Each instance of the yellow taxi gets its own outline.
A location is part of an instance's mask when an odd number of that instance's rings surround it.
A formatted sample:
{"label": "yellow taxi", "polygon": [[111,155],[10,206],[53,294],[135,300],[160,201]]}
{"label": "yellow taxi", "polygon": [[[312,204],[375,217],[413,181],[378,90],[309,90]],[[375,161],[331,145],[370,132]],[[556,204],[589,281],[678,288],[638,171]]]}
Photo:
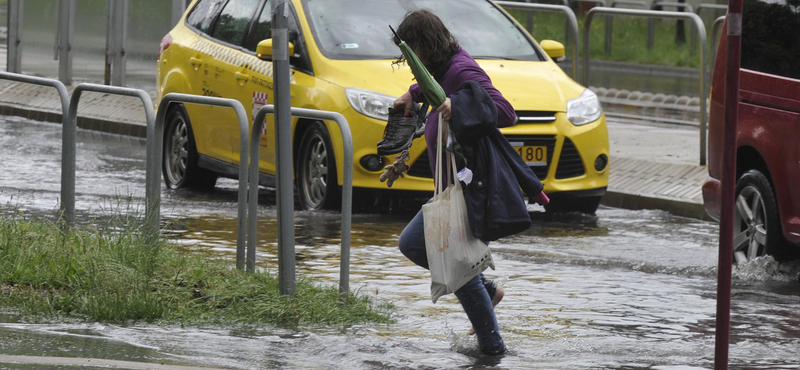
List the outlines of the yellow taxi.
{"label": "yellow taxi", "polygon": [[[414,83],[409,69],[391,64],[401,53],[391,41],[389,25],[397,25],[407,11],[425,7],[437,14],[463,47],[484,68],[497,88],[517,110],[518,124],[501,130],[545,185],[545,190],[553,200],[548,210],[576,210],[593,214],[608,184],[609,144],[604,114],[594,93],[569,78],[553,60],[564,57],[564,45],[547,39],[540,45],[507,13],[489,0],[291,0],[289,26],[292,106],[338,112],[348,120],[354,139],[354,187],[410,191],[432,191],[433,185],[424,138],[417,139],[410,150],[410,171],[390,189],[378,179],[385,165],[395,158],[378,156],[376,144],[382,139],[390,105]],[[247,108],[249,121],[261,106],[273,103],[271,51],[271,0],[194,0],[177,26],[163,38],[159,52],[157,86],[159,96],[175,92],[237,99]],[[236,178],[239,163],[239,132],[233,110],[191,104],[170,106],[165,127],[163,170],[168,187],[213,187],[219,176]],[[335,208],[339,206],[343,151],[340,131],[335,123],[294,118],[292,126],[296,189],[304,209]],[[274,186],[275,160],[273,118],[269,116],[262,136],[259,184]]]}

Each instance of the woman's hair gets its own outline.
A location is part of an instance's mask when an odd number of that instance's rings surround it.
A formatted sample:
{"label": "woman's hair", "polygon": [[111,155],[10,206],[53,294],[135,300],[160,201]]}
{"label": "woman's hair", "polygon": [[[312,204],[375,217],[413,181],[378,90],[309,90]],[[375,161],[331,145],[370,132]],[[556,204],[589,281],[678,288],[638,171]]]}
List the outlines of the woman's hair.
{"label": "woman's hair", "polygon": [[[438,16],[426,9],[418,9],[407,13],[397,30],[397,34],[410,47],[414,50],[426,65],[430,72],[447,62],[454,55],[458,52],[459,45],[457,40],[444,25]],[[393,64],[405,63],[405,58],[401,55]],[[399,45],[399,40],[393,37],[395,43]]]}

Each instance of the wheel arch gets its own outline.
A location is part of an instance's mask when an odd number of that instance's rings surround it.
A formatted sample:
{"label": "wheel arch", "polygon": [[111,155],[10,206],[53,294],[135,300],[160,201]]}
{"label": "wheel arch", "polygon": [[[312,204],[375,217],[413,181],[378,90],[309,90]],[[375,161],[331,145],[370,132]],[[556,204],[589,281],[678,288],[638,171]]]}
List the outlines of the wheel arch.
{"label": "wheel arch", "polygon": [[[335,140],[330,133],[334,132],[331,128],[336,125],[335,123],[316,119],[299,118],[295,124],[292,144],[293,142],[292,150],[293,160],[296,160],[299,152],[302,139],[305,134],[313,124],[318,123],[324,126],[328,132],[334,151],[334,162],[336,166],[336,171],[337,183],[340,187],[343,183],[342,172],[343,146],[340,144],[341,140]],[[336,132],[338,132],[338,126],[336,126]],[[317,109],[312,107],[311,107],[308,109]]]}
{"label": "wheel arch", "polygon": [[761,154],[753,146],[740,146],[737,150],[736,180],[740,179],[746,172],[752,169],[758,170],[764,174],[770,182],[770,184],[774,190],[774,186],[768,165]]}

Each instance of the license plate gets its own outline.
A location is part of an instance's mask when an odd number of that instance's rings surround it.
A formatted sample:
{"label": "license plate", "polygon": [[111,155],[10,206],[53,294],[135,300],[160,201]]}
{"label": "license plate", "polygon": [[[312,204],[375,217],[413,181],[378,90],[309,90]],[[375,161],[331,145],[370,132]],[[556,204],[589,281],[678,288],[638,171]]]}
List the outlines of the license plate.
{"label": "license plate", "polygon": [[537,146],[515,145],[516,144],[522,144],[520,143],[512,143],[512,145],[528,166],[547,166],[547,146]]}

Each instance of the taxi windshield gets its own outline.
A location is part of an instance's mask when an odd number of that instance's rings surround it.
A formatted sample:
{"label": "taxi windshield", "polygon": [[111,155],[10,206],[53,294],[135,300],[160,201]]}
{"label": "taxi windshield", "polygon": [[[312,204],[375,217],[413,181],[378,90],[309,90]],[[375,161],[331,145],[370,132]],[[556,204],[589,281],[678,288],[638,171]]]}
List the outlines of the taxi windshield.
{"label": "taxi windshield", "polygon": [[388,26],[397,27],[405,14],[410,11],[422,8],[428,9],[438,16],[458,41],[460,45],[476,59],[502,59],[539,61],[543,60],[533,45],[517,26],[487,0],[304,0],[303,4],[311,28],[319,48],[326,57],[333,59],[391,59],[400,56],[400,50],[391,41],[391,32]]}

